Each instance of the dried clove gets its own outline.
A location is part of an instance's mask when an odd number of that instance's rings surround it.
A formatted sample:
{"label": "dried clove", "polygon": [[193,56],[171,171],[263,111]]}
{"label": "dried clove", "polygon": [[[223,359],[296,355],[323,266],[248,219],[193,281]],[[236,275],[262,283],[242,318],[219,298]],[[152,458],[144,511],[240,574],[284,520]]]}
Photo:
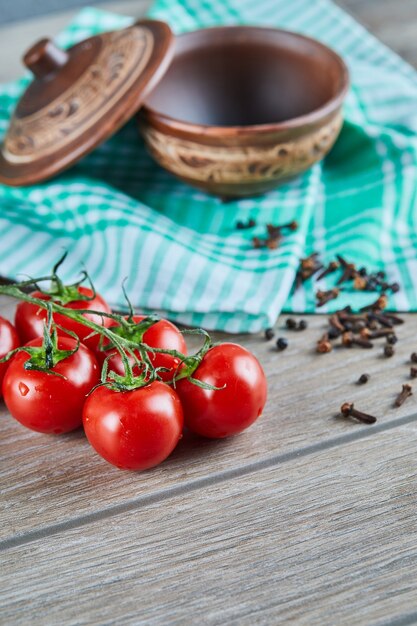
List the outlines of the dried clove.
{"label": "dried clove", "polygon": [[355,409],[353,403],[346,402],[342,404],[340,411],[344,417],[350,417],[354,418],[359,421],[366,424],[372,424],[376,422],[377,418],[371,415],[362,412]]}
{"label": "dried clove", "polygon": [[410,370],[410,378],[417,378],[417,368],[415,367],[411,367]]}
{"label": "dried clove", "polygon": [[306,280],[310,278],[323,267],[323,266],[318,259],[318,253],[313,253],[310,255],[300,260],[299,268],[298,268],[295,281],[295,290],[297,290]]}
{"label": "dried clove", "polygon": [[342,344],[347,347],[352,347],[350,346],[356,345],[363,348],[369,349],[373,347],[372,342],[366,339],[358,338],[353,336],[352,332],[349,331],[342,334]]}
{"label": "dried clove", "polygon": [[278,248],[280,241],[280,239],[278,238],[272,238],[272,237],[265,240],[265,245],[268,249],[273,250]]}
{"label": "dried clove", "polygon": [[334,288],[327,291],[323,291],[319,290],[316,293],[317,303],[317,307],[321,307],[322,306],[328,302],[338,297],[340,292],[340,289],[336,288]]}
{"label": "dried clove", "polygon": [[265,244],[264,240],[263,240],[258,237],[253,237],[252,242],[254,248],[257,249],[263,248],[265,245]]}
{"label": "dried clove", "polygon": [[332,315],[327,319],[332,327],[340,331],[340,332],[344,332],[346,329],[338,314],[337,313]]}
{"label": "dried clove", "polygon": [[353,323],[352,330],[354,333],[359,334],[365,327],[366,329],[366,325],[365,321],[361,320],[357,320],[359,321]]}
{"label": "dried clove", "polygon": [[392,330],[387,328],[383,328],[375,330],[371,330],[371,329],[364,327],[360,332],[361,337],[369,339],[375,339],[392,335]]}
{"label": "dried clove", "polygon": [[267,231],[268,233],[271,238],[279,238],[282,236],[281,227],[279,226],[275,226],[272,224],[268,224],[266,225]]}
{"label": "dried clove", "polygon": [[366,373],[365,373],[361,375],[357,381],[357,384],[361,385],[365,384],[369,381],[370,377],[370,375]]}
{"label": "dried clove", "polygon": [[331,261],[327,266],[321,273],[317,278],[317,280],[320,280],[324,278],[328,275],[332,273],[337,270],[340,266],[339,262],[335,261]]}
{"label": "dried clove", "polygon": [[391,321],[392,325],[397,326],[395,325],[400,325],[404,323],[404,319],[403,319],[398,316],[391,313],[384,312],[384,317],[390,321]]}
{"label": "dried clove", "polygon": [[353,286],[355,290],[363,290],[367,289],[368,285],[369,284],[367,279],[357,274],[354,280]]}
{"label": "dried clove", "polygon": [[408,397],[412,395],[412,389],[411,385],[407,384],[402,385],[402,390],[398,395],[394,403],[395,408],[396,407],[400,407],[405,401]]}
{"label": "dried clove", "polygon": [[417,353],[415,352],[413,352],[410,357],[410,359],[413,363],[417,363]]}
{"label": "dried clove", "polygon": [[330,341],[329,342],[329,337],[327,333],[326,333],[318,340],[317,344],[316,351],[323,354],[332,351],[333,347]]}
{"label": "dried clove", "polygon": [[370,316],[370,320],[377,322],[382,326],[386,328],[391,329],[393,328],[393,322],[385,315],[377,312],[373,312]]}
{"label": "dried clove", "polygon": [[332,340],[337,339],[341,335],[343,331],[341,331],[334,327],[332,327],[328,330],[327,334],[329,339]]}
{"label": "dried clove", "polygon": [[280,238],[283,230],[287,229],[291,231],[296,231],[298,228],[298,224],[295,220],[286,224],[280,225],[274,225],[270,223],[266,226],[268,234],[272,238]]}
{"label": "dried clove", "polygon": [[356,266],[352,263],[348,263],[341,255],[335,255],[343,271],[342,276],[338,280],[336,284],[340,285],[346,281],[354,279],[357,274]]}
{"label": "dried clove", "polygon": [[375,311],[379,312],[387,307],[388,301],[388,299],[385,293],[383,293],[372,303],[371,304],[361,308],[360,310],[363,311]]}

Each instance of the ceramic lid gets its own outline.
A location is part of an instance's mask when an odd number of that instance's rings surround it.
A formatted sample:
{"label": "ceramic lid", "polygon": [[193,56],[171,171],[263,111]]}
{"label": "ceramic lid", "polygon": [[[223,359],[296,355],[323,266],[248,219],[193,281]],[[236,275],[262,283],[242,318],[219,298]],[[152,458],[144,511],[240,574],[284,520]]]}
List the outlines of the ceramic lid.
{"label": "ceramic lid", "polygon": [[125,29],[94,36],[64,51],[47,39],[40,40],[24,56],[23,61],[33,74],[34,79],[21,98],[12,117],[0,154],[0,182],[13,186],[28,185],[42,181],[62,171],[88,153],[118,130],[137,110],[167,69],[172,58],[174,37],[168,25],[159,21],[145,20]]}

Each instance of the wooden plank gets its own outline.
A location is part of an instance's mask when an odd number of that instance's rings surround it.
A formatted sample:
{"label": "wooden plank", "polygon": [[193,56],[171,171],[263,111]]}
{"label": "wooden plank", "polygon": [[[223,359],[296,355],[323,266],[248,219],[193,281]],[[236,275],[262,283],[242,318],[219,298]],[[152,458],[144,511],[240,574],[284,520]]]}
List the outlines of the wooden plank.
{"label": "wooden plank", "polygon": [[251,624],[297,623],[303,625],[389,623],[401,614],[415,612],[417,592],[417,526],[415,517],[417,422],[359,441],[298,458],[255,473],[152,504],[138,510],[3,551],[0,612],[4,624],[147,624]]}
{"label": "wooden plank", "polygon": [[[339,5],[352,14],[354,18],[361,22],[379,38],[395,50],[415,66],[417,66],[417,12],[415,0],[354,0],[336,0]],[[72,11],[62,11],[45,16],[37,17],[9,24],[0,28],[0,51],[3,55],[7,55],[8,63],[0,65],[0,82],[10,81],[22,75],[23,69],[20,59],[28,46],[39,38],[45,36],[54,36],[68,24],[78,11],[73,9]],[[100,3],[100,7],[107,10],[137,17],[141,17],[150,5],[151,0],[120,0],[116,2],[110,2]]]}
{"label": "wooden plank", "polygon": [[[317,355],[314,350],[316,338],[322,333],[323,317],[317,316],[309,319],[309,329],[303,333],[286,333],[291,343],[285,352],[279,353],[261,336],[241,336],[234,339],[254,351],[264,366],[269,382],[269,399],[264,416],[250,430],[235,438],[216,442],[186,436],[168,461],[153,470],[140,474],[121,472],[100,459],[87,443],[81,431],[59,437],[41,435],[25,429],[13,420],[3,408],[0,417],[0,485],[3,503],[3,523],[0,529],[0,539],[6,539],[44,526],[52,525],[114,507],[120,507],[152,494],[160,494],[208,477],[226,472],[233,473],[250,464],[262,464],[265,460],[277,458],[312,445],[362,432],[367,427],[336,418],[341,402],[354,400],[360,409],[377,413],[381,424],[388,424],[416,411],[415,397],[410,399],[400,410],[392,408],[393,398],[407,379],[409,370],[408,358],[417,334],[417,316],[409,316],[406,324],[399,329],[400,340],[396,356],[388,360],[380,356],[382,350],[342,349],[326,355]],[[354,383],[364,370],[373,376],[367,385],[359,387]],[[278,324],[280,333],[284,333],[282,319]]]}
{"label": "wooden plank", "polygon": [[361,22],[382,41],[417,68],[417,4],[415,0],[374,0],[337,0],[337,4],[347,11],[357,20]]}

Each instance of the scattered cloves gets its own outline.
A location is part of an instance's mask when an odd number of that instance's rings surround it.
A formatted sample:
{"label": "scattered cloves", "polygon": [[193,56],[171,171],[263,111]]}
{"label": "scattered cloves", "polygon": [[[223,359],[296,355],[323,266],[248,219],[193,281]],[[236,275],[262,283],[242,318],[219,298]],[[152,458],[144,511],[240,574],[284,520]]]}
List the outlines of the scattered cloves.
{"label": "scattered cloves", "polygon": [[296,274],[295,285],[295,290],[297,290],[306,280],[310,278],[324,266],[321,263],[318,259],[318,253],[313,253],[310,255],[300,260],[300,264]]}
{"label": "scattered cloves", "polygon": [[327,333],[320,338],[317,343],[316,351],[323,354],[332,351],[333,347],[330,341],[329,342],[329,337]]}
{"label": "scattered cloves", "polygon": [[392,321],[384,314],[375,311],[369,316],[371,320],[372,320],[378,323],[382,326],[388,329],[392,329],[394,325]]}
{"label": "scattered cloves", "polygon": [[377,420],[377,418],[371,415],[362,412],[355,409],[353,403],[346,402],[342,404],[340,411],[344,417],[350,417],[354,418],[359,421],[366,424],[374,424]]}
{"label": "scattered cloves", "polygon": [[[295,220],[282,225],[267,224],[266,228],[268,236],[265,238],[253,237],[252,242],[254,249],[266,248],[273,250],[277,249],[283,237],[283,230],[287,230],[294,231],[298,229],[298,224]],[[238,222],[237,227],[241,229],[244,228],[250,228],[256,225],[255,220],[250,220],[246,225],[242,222]]]}
{"label": "scattered cloves", "polygon": [[335,261],[331,261],[327,266],[321,273],[317,278],[317,280],[320,280],[324,278],[338,269],[340,266],[339,262]]}
{"label": "scattered cloves", "polygon": [[375,339],[392,335],[392,330],[387,328],[385,328],[374,330],[364,327],[360,332],[361,337],[369,339]]}
{"label": "scattered cloves", "polygon": [[378,311],[378,312],[386,308],[388,303],[388,299],[386,295],[386,294],[383,293],[372,303],[371,304],[361,308],[360,310],[363,311]]}
{"label": "scattered cloves", "polygon": [[318,290],[316,293],[317,303],[317,307],[320,307],[332,300],[337,298],[340,292],[340,289],[336,288],[334,288],[327,291]]}
{"label": "scattered cloves", "polygon": [[359,338],[355,337],[350,331],[348,331],[342,334],[342,342],[344,346],[349,347],[356,345],[363,348],[369,349],[373,347],[373,343],[367,339]]}
{"label": "scattered cloves", "polygon": [[355,264],[349,263],[340,255],[335,255],[338,261],[343,270],[343,272],[341,276],[338,280],[336,284],[340,285],[346,281],[351,280],[356,276],[357,272]]}
{"label": "scattered cloves", "polygon": [[353,323],[352,328],[352,332],[354,332],[356,334],[360,334],[361,331],[365,328],[366,328],[366,323],[362,320],[358,320],[358,321]]}
{"label": "scattered cloves", "polygon": [[410,359],[413,363],[417,363],[417,353],[415,352],[413,352],[410,357]]}
{"label": "scattered cloves", "polygon": [[417,368],[415,367],[411,367],[410,370],[410,378],[417,378]]}
{"label": "scattered cloves", "polygon": [[365,290],[368,286],[368,280],[358,274],[354,279],[353,288],[356,290]]}
{"label": "scattered cloves", "polygon": [[283,230],[289,230],[295,232],[298,228],[298,224],[295,220],[288,223],[281,225],[274,225],[270,223],[266,226],[268,234],[272,238],[280,238]]}
{"label": "scattered cloves", "polygon": [[398,316],[394,314],[385,312],[384,314],[385,318],[391,321],[392,325],[397,326],[395,325],[400,325],[404,323],[404,319],[403,319]]}
{"label": "scattered cloves", "polygon": [[365,384],[369,381],[370,377],[370,375],[366,373],[365,373],[361,375],[357,381],[357,384],[361,385]]}
{"label": "scattered cloves", "polygon": [[328,330],[327,334],[329,339],[332,340],[337,339],[341,335],[343,331],[341,331],[334,327],[332,327]]}
{"label": "scattered cloves", "polygon": [[278,248],[280,242],[280,238],[272,238],[272,237],[265,240],[265,245],[268,249],[273,250]]}
{"label": "scattered cloves", "polygon": [[398,395],[394,403],[395,408],[396,407],[400,407],[405,401],[408,397],[412,395],[412,389],[411,385],[407,384],[402,385],[402,390]]}

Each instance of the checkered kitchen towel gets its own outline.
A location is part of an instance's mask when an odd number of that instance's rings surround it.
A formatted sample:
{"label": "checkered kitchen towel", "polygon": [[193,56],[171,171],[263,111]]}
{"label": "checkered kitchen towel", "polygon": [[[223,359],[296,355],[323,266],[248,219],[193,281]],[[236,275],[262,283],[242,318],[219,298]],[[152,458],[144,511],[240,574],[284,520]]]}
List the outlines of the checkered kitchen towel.
{"label": "checkered kitchen towel", "polygon": [[[329,157],[300,178],[260,198],[246,199],[224,204],[177,181],[151,160],[138,137],[134,123],[129,123],[124,129],[64,174],[47,183],[20,189],[0,187],[0,275],[15,278],[22,274],[44,275],[65,247],[70,253],[64,268],[64,278],[73,280],[82,263],[86,265],[98,288],[113,305],[124,305],[120,284],[127,275],[127,289],[135,305],[145,310],[160,310],[176,321],[234,332],[254,332],[273,323],[281,310],[314,312],[314,289],[308,285],[291,296],[291,287],[300,255],[316,250],[328,261],[337,252],[372,269],[386,269],[391,280],[400,282],[404,289],[392,298],[392,305],[399,310],[417,310],[417,73],[328,0],[158,0],[149,14],[169,22],[175,33],[212,25],[243,23],[281,27],[308,34],[335,48],[346,60],[351,71],[353,85],[345,109],[346,122],[339,141]],[[131,23],[127,18],[85,8],[57,41],[65,47],[100,31],[118,28]],[[253,250],[249,242],[252,234],[263,234],[266,222],[281,223],[295,219],[301,224],[298,232],[291,234],[277,251]],[[12,110],[27,80],[0,86],[0,133],[4,133]],[[255,218],[259,226],[256,232],[236,231],[235,221]],[[358,306],[373,295],[354,294]],[[344,304],[341,298],[329,304],[327,310]],[[321,289],[331,284],[332,278],[322,280]]]}

